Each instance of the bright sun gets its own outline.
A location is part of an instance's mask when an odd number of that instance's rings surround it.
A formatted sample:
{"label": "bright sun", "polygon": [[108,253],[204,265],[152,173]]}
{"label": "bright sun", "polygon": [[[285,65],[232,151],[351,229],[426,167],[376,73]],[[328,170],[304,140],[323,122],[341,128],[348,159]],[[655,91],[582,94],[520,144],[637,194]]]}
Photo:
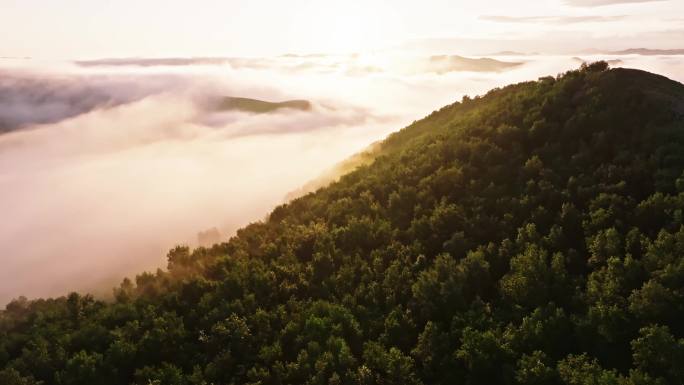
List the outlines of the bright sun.
{"label": "bright sun", "polygon": [[364,4],[348,2],[331,2],[309,1],[300,8],[291,25],[291,30],[298,31],[295,35],[301,45],[309,46],[309,49],[328,52],[342,53],[363,51],[378,47],[391,41],[400,24],[399,18],[390,11],[391,7],[378,4]]}

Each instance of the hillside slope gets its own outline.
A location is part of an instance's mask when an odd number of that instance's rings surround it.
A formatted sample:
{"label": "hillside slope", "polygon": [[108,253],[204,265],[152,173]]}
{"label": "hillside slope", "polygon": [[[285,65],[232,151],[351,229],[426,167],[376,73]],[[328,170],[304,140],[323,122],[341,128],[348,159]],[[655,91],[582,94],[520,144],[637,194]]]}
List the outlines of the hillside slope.
{"label": "hillside slope", "polygon": [[144,273],[115,290],[116,302],[107,304],[75,293],[65,298],[11,302],[0,321],[0,384],[151,384],[675,384],[684,382],[684,148],[683,85],[647,72],[623,69],[606,70],[603,62],[561,75],[493,90],[484,96],[449,105],[387,138],[375,151],[375,161],[341,178],[338,182],[275,209],[268,220],[245,227],[227,243],[191,251],[181,246],[168,253],[168,272]]}

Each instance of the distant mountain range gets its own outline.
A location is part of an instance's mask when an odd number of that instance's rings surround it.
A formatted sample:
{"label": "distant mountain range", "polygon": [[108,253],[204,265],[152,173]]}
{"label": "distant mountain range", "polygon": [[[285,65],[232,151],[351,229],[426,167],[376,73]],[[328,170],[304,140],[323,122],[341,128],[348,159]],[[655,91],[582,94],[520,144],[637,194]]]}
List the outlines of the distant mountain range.
{"label": "distant mountain range", "polygon": [[581,53],[588,54],[595,54],[618,55],[639,55],[648,56],[671,55],[684,55],[684,49],[662,49],[640,48],[630,48],[622,50],[589,49],[585,50]]}
{"label": "distant mountain range", "polygon": [[78,60],[73,63],[85,67],[110,66],[138,66],[142,67],[159,66],[177,66],[200,65],[216,65],[229,64],[232,58],[218,57],[170,57],[168,58],[109,58],[90,60]]}
{"label": "distant mountain range", "polygon": [[658,55],[684,55],[684,49],[659,49],[637,48],[628,49],[619,51],[613,51],[608,53],[618,55],[628,55],[632,54],[641,55],[651,56]]}

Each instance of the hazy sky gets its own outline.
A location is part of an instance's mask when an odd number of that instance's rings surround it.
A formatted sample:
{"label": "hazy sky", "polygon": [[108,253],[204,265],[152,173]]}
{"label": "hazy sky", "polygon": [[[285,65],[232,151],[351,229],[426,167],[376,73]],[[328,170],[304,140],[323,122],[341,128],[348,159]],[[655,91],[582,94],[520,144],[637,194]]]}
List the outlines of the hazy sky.
{"label": "hazy sky", "polygon": [[478,1],[468,0],[429,0],[419,1],[397,0],[198,0],[190,2],[182,0],[0,0],[0,56],[29,56],[37,58],[85,58],[127,56],[176,56],[267,55],[291,52],[341,52],[358,51],[395,46],[414,39],[439,38],[517,40],[535,40],[540,50],[558,50],[569,41],[590,45],[602,45],[588,48],[626,48],[623,44],[640,44],[675,49],[684,39],[684,0],[641,1],[637,0],[535,0],[521,1],[499,0]]}

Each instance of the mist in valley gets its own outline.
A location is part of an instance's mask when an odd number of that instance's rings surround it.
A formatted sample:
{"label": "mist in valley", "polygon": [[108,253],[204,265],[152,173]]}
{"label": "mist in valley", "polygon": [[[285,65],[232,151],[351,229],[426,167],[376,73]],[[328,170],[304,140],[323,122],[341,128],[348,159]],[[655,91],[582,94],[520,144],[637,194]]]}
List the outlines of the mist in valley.
{"label": "mist in valley", "polygon": [[[63,62],[0,60],[0,211],[5,219],[0,222],[0,304],[22,295],[32,298],[62,295],[73,290],[89,291],[105,297],[123,277],[165,266],[165,252],[177,244],[198,245],[198,233],[215,228],[225,241],[240,227],[262,219],[291,193],[353,154],[444,105],[506,84],[558,73],[578,67],[581,61],[607,58],[599,55],[515,56],[496,57],[503,63],[520,63],[479,70],[461,59],[435,60],[427,56],[408,57],[397,54],[372,54],[364,55],[295,55],[261,58],[140,59]],[[645,69],[684,81],[683,55],[654,56],[624,55],[611,57],[616,65]],[[209,108],[226,96],[273,102],[307,100],[311,107],[306,109],[279,108],[263,113],[234,109]]]}

